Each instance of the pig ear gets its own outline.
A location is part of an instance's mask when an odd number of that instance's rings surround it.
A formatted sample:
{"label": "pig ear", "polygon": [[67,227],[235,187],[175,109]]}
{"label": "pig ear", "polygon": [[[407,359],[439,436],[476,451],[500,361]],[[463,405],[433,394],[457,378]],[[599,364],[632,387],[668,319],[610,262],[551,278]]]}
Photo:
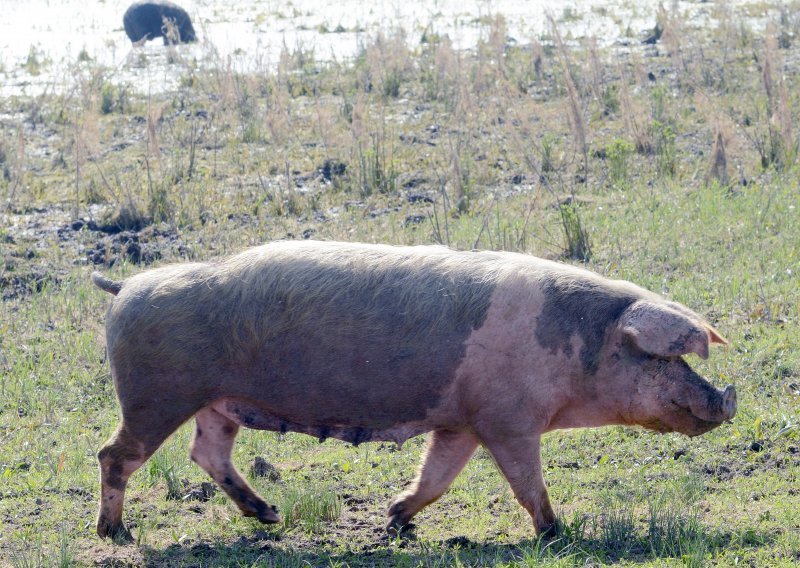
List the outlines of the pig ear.
{"label": "pig ear", "polygon": [[631,338],[640,349],[650,354],[662,357],[673,357],[693,353],[705,359],[709,356],[709,346],[711,342],[726,343],[724,339],[698,316],[686,309],[677,310],[667,305],[647,302],[638,302],[626,310],[621,319],[622,331]]}
{"label": "pig ear", "polygon": [[707,330],[709,334],[711,343],[715,343],[723,345],[728,345],[728,341],[717,332],[711,325],[707,326]]}
{"label": "pig ear", "polygon": [[696,313],[682,305],[674,302],[666,302],[666,305],[670,308],[683,314],[689,318],[689,319],[705,328],[709,334],[710,343],[715,343],[723,345],[728,345],[728,341],[716,330],[706,322]]}

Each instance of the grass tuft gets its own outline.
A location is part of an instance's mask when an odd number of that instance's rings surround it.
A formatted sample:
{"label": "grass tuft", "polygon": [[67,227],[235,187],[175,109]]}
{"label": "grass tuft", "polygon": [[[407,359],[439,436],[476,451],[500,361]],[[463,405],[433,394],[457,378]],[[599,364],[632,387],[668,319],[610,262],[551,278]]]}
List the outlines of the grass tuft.
{"label": "grass tuft", "polygon": [[325,524],[339,520],[342,509],[341,500],[334,491],[323,489],[308,492],[298,489],[289,489],[284,493],[281,511],[284,529],[287,530],[298,527],[305,531],[313,533],[321,531]]}

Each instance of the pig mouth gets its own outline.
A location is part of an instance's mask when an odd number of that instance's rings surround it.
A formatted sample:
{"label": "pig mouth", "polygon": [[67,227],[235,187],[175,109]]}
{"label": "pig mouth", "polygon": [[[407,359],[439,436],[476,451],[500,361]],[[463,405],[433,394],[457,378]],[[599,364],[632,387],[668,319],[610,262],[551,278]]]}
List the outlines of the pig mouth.
{"label": "pig mouth", "polygon": [[669,401],[670,408],[667,409],[666,415],[662,418],[653,418],[644,421],[638,422],[639,425],[661,434],[673,432],[678,432],[690,437],[694,437],[705,433],[719,426],[722,422],[711,421],[700,417],[696,415],[687,407],[681,405],[673,401]]}
{"label": "pig mouth", "polygon": [[701,417],[694,413],[690,407],[679,404],[676,400],[671,400],[670,402],[675,412],[678,416],[680,425],[669,429],[671,431],[677,431],[691,437],[697,436],[707,432],[717,427],[724,422],[724,419],[720,420],[711,420]]}

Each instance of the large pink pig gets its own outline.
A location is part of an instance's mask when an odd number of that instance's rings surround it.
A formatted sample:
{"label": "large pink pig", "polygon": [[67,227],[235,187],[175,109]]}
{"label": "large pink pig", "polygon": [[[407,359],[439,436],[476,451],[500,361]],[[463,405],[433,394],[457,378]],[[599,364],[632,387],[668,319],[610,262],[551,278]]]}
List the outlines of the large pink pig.
{"label": "large pink pig", "polygon": [[540,435],[558,428],[623,424],[699,436],[733,417],[737,409],[734,386],[719,391],[691,369],[681,356],[692,353],[707,358],[710,344],[726,342],[696,313],[629,283],[606,279],[585,270],[515,253],[456,252],[440,247],[409,247],[308,241],[270,243],[218,261],[164,266],[116,283],[96,273],[91,276],[97,286],[116,295],[107,313],[107,348],[123,420],[99,453],[102,489],[96,532],[102,536],[126,533],[121,518],[127,478],[182,424],[194,416],[197,430],[190,455],[236,503],[243,514],[271,524],[280,520],[277,509],[263,501],[239,475],[229,456],[240,426],[284,432],[291,431],[352,442],[391,441],[401,444],[409,438],[430,431],[427,451],[414,483],[390,504],[387,528],[395,532],[408,525],[414,515],[444,492],[480,444],[487,448],[540,533],[556,522],[541,472]]}

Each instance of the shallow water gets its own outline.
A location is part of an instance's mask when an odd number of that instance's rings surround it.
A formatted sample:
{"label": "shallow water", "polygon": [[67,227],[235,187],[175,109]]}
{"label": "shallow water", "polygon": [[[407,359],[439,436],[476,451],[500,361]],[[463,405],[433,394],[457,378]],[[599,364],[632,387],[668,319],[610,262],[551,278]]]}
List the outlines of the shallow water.
{"label": "shallow water", "polygon": [[[546,0],[310,0],[178,0],[191,16],[201,42],[177,48],[181,59],[234,65],[239,70],[273,69],[283,49],[312,51],[316,61],[352,58],[368,40],[379,32],[403,29],[412,45],[425,33],[447,34],[457,48],[471,48],[488,35],[490,18],[496,14],[505,16],[509,38],[524,44],[546,31],[545,10],[550,9],[566,37],[573,39],[595,36],[601,45],[621,41],[639,42],[652,29],[659,0],[573,0],[565,2]],[[29,0],[0,0],[0,95],[36,94],[45,90],[63,89],[71,67],[82,57],[110,67],[145,93],[160,90],[173,81],[161,39],[133,49],[122,27],[122,15],[131,0]],[[714,3],[676,2],[679,12],[698,26],[707,23]]]}

